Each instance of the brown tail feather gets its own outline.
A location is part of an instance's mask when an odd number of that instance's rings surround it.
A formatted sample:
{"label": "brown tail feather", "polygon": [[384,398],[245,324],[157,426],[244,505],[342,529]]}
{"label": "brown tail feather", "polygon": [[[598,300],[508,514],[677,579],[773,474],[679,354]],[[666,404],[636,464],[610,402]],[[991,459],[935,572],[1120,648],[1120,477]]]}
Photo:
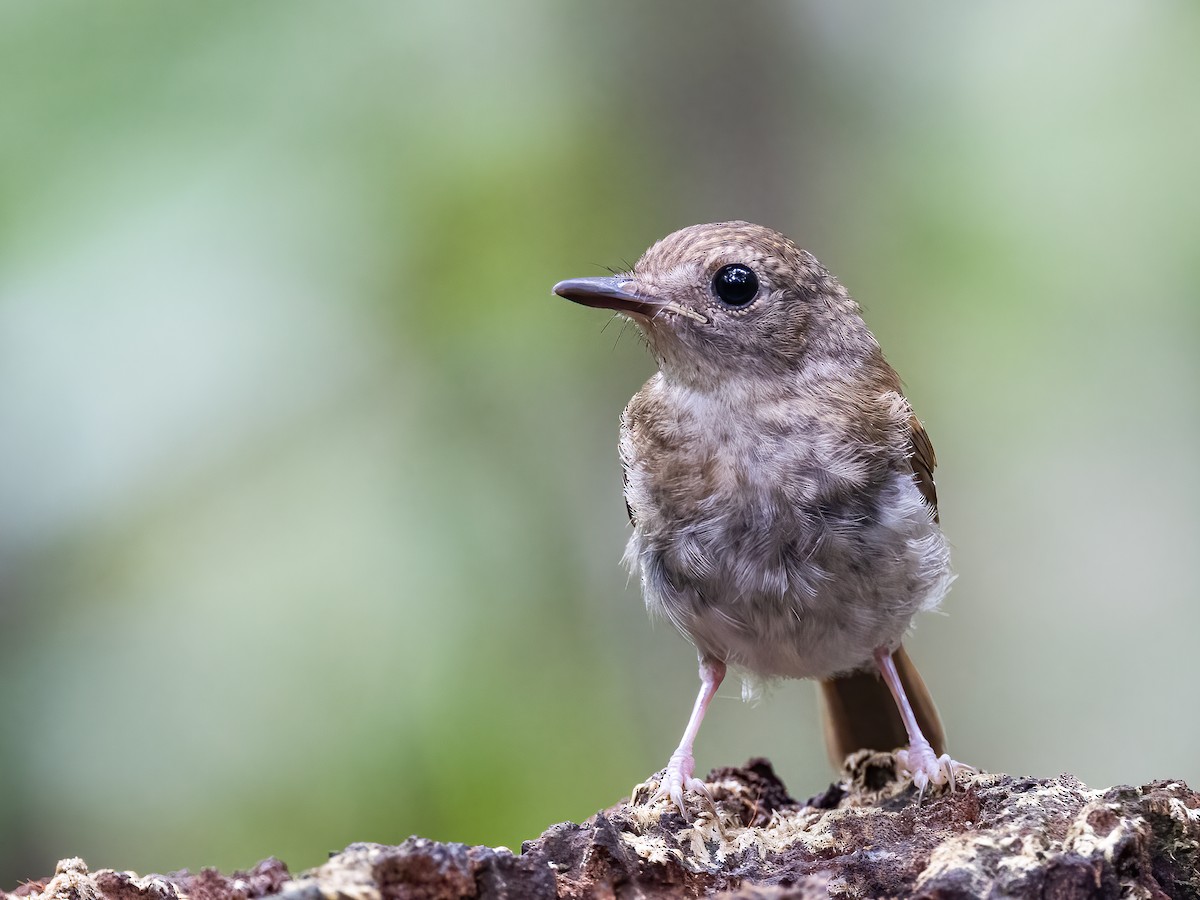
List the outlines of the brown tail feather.
{"label": "brown tail feather", "polygon": [[[895,703],[885,683],[874,670],[866,670],[820,682],[825,739],[828,753],[835,767],[840,768],[846,756],[860,749],[870,749],[888,751],[908,744],[908,738]],[[893,653],[893,658],[905,690],[924,735],[938,756],[945,752],[945,737],[940,718],[931,696],[920,675],[902,646]]]}

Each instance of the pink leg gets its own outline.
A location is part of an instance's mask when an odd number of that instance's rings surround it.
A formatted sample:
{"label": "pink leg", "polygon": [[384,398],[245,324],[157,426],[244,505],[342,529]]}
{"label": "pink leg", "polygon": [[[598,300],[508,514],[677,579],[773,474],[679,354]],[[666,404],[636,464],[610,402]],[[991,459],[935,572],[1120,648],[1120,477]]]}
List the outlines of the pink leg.
{"label": "pink leg", "polygon": [[700,661],[699,675],[701,682],[701,687],[679,746],[671,756],[659,787],[652,800],[669,797],[686,817],[688,815],[683,798],[684,791],[694,791],[708,797],[708,790],[703,782],[694,777],[695,762],[693,754],[694,743],[710,702],[716,693],[726,673],[726,663],[714,659],[702,657]]}
{"label": "pink leg", "polygon": [[904,689],[890,652],[886,647],[880,647],[874,653],[876,664],[896,703],[909,739],[909,747],[896,753],[903,774],[911,777],[921,797],[930,784],[937,786],[948,784],[954,790],[956,773],[975,770],[970,767],[952,760],[948,755],[936,756],[930,744],[922,733]]}

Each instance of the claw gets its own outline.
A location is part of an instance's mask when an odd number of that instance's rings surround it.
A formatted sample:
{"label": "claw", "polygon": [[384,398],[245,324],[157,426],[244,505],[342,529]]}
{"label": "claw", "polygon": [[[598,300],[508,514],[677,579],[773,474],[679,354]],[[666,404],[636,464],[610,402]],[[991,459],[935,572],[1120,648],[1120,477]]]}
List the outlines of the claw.
{"label": "claw", "polygon": [[918,803],[920,803],[927,789],[931,787],[949,786],[952,792],[957,788],[956,777],[964,773],[976,773],[975,767],[953,760],[947,753],[936,757],[927,741],[915,742],[907,749],[903,749],[896,752],[898,776],[910,778],[918,791]]}
{"label": "claw", "polygon": [[691,756],[675,753],[671,758],[666,768],[657,779],[636,786],[631,798],[635,803],[638,794],[644,789],[648,790],[655,785],[654,793],[648,798],[647,803],[653,804],[666,798],[677,807],[685,820],[691,821],[693,817],[685,802],[685,796],[689,794],[697,795],[703,804],[715,812],[715,803],[708,785],[700,779],[693,777],[695,762]]}

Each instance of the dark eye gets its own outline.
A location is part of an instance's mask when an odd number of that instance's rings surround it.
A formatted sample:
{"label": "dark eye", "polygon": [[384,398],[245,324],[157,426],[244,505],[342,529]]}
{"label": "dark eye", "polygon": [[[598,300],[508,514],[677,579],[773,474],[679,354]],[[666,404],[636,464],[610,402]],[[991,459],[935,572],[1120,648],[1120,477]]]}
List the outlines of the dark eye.
{"label": "dark eye", "polygon": [[748,305],[757,295],[759,284],[756,274],[748,267],[742,264],[729,264],[718,270],[713,279],[713,289],[718,298],[727,306],[738,308]]}

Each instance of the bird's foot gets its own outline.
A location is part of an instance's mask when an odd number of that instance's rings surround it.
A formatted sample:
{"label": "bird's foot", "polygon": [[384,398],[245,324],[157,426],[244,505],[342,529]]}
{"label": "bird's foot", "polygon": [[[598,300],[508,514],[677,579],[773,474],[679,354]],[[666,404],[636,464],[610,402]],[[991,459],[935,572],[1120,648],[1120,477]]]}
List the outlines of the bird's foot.
{"label": "bird's foot", "polygon": [[928,788],[948,786],[952,792],[956,787],[956,781],[961,775],[976,772],[974,767],[954,760],[947,754],[936,756],[929,742],[922,740],[911,744],[908,748],[897,751],[895,755],[898,768],[898,773],[901,778],[910,778],[918,790],[918,804]]}
{"label": "bird's foot", "polygon": [[694,777],[695,761],[691,754],[677,751],[670,759],[666,768],[657,778],[634,787],[631,800],[636,803],[639,796],[653,790],[646,802],[653,804],[662,799],[669,799],[679,810],[685,819],[690,821],[693,817],[685,803],[685,794],[696,794],[701,802],[711,810],[715,810],[714,800],[706,783]]}

